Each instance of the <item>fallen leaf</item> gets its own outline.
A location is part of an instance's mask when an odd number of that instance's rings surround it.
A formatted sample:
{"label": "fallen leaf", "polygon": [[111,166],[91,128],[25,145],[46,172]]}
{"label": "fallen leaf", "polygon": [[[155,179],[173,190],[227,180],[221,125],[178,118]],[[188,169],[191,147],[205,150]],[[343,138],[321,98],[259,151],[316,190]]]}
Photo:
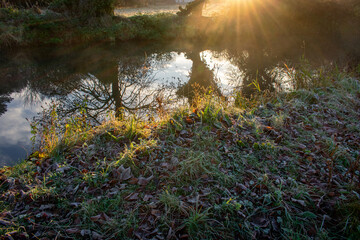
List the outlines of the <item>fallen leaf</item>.
{"label": "fallen leaf", "polygon": [[66,233],[71,234],[80,233],[80,230],[77,228],[70,228],[66,230]]}
{"label": "fallen leaf", "polygon": [[151,212],[152,215],[158,218],[162,215],[161,214],[160,210],[154,209],[152,209]]}
{"label": "fallen leaf", "polygon": [[97,240],[99,240],[103,239],[103,236],[98,233],[94,231],[92,231],[92,239]]}
{"label": "fallen leaf", "polygon": [[139,179],[137,178],[132,178],[129,180],[129,184],[133,184],[134,185],[138,183]]}
{"label": "fallen leaf", "polygon": [[114,169],[112,172],[114,177],[120,180],[120,181],[124,181],[130,179],[132,176],[131,169],[130,167],[126,168],[125,168],[121,165],[118,169]]}
{"label": "fallen leaf", "polygon": [[138,178],[138,184],[142,186],[146,186],[153,178],[153,175],[147,178],[141,177]]}
{"label": "fallen leaf", "polygon": [[130,201],[134,201],[138,200],[138,195],[140,194],[136,193],[132,193],[126,197],[125,196],[125,200]]}
{"label": "fallen leaf", "polygon": [[143,201],[147,201],[151,199],[152,198],[154,197],[151,195],[146,194],[143,199]]}
{"label": "fallen leaf", "polygon": [[82,229],[84,230],[81,230],[80,234],[83,236],[88,235],[92,234],[91,233],[91,230],[87,229]]}
{"label": "fallen leaf", "polygon": [[95,216],[90,217],[91,220],[95,222],[100,220],[101,216],[100,214]]}
{"label": "fallen leaf", "polygon": [[187,117],[186,116],[185,121],[187,124],[193,124],[194,122],[191,118]]}
{"label": "fallen leaf", "polygon": [[14,223],[4,220],[0,219],[0,225],[2,225],[6,227],[14,225]]}
{"label": "fallen leaf", "polygon": [[49,204],[45,205],[41,205],[40,207],[40,210],[44,210],[53,208],[56,206],[53,204]]}
{"label": "fallen leaf", "polygon": [[75,208],[77,208],[82,204],[78,202],[72,202],[74,203],[70,203],[70,207],[71,206]]}
{"label": "fallen leaf", "polygon": [[304,200],[300,200],[293,198],[291,198],[292,201],[301,205],[305,207],[306,207],[306,204]]}
{"label": "fallen leaf", "polygon": [[188,131],[187,130],[183,130],[180,132],[180,136],[183,136],[188,135]]}

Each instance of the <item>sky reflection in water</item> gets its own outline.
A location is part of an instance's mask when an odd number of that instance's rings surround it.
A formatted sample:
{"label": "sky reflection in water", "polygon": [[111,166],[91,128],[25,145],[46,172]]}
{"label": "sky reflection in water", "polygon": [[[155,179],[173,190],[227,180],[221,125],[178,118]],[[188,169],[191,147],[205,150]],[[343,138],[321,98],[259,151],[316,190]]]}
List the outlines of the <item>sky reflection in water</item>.
{"label": "sky reflection in water", "polygon": [[29,105],[24,103],[23,93],[15,93],[11,94],[12,101],[7,105],[7,112],[0,116],[0,166],[11,165],[15,163],[20,161],[28,155],[31,148],[31,144],[30,137],[31,139],[30,127],[29,122],[25,119],[30,119],[36,115],[37,113],[41,111],[41,106],[42,102],[36,102]]}

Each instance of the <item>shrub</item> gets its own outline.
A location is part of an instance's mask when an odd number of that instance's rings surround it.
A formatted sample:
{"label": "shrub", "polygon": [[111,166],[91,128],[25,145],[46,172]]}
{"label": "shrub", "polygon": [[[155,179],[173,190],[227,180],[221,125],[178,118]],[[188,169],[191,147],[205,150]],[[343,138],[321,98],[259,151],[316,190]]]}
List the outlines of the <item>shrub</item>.
{"label": "shrub", "polygon": [[113,15],[114,11],[115,4],[115,0],[55,0],[51,5],[52,9],[60,11],[65,11],[69,12],[72,16],[76,16],[83,19],[88,18],[95,17],[99,17],[107,15]]}
{"label": "shrub", "polygon": [[147,0],[117,0],[116,3],[118,6],[123,7],[128,7],[141,6],[145,6],[149,4],[149,1]]}
{"label": "shrub", "polygon": [[9,7],[26,8],[30,8],[34,6],[47,6],[53,1],[51,0],[4,0],[0,1],[0,8]]}

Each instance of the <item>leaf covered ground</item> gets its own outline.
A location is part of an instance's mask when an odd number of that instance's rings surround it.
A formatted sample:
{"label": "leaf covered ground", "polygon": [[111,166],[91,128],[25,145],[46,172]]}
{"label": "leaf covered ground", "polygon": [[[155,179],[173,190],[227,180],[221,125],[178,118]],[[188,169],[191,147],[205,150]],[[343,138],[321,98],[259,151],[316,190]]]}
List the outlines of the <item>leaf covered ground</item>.
{"label": "leaf covered ground", "polygon": [[360,111],[360,82],[352,77],[346,76],[333,82],[331,87],[318,87],[311,90],[299,90],[278,95],[265,104],[246,110],[235,107],[232,103],[221,103],[211,98],[205,99],[201,107],[178,110],[165,120],[152,123],[135,121],[110,121],[98,127],[73,131],[67,126],[66,133],[51,149],[49,137],[46,142],[49,146],[35,153],[20,165],[3,168],[0,173],[0,239],[332,239],[360,239],[360,181],[359,177]]}

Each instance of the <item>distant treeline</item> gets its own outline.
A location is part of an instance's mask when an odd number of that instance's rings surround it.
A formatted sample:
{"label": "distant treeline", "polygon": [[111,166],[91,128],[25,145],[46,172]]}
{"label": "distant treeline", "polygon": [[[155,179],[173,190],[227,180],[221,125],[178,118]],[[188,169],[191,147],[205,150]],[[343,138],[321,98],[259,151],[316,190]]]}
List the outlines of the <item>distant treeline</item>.
{"label": "distant treeline", "polygon": [[[42,7],[46,7],[51,5],[52,4],[58,4],[61,2],[66,2],[66,0],[0,0],[0,7],[6,7],[27,8],[31,8],[35,6]],[[167,4],[176,3],[176,0],[114,0],[113,2],[115,6],[122,7],[140,6],[144,6],[154,4]],[[82,2],[91,2],[91,0],[85,0]]]}

